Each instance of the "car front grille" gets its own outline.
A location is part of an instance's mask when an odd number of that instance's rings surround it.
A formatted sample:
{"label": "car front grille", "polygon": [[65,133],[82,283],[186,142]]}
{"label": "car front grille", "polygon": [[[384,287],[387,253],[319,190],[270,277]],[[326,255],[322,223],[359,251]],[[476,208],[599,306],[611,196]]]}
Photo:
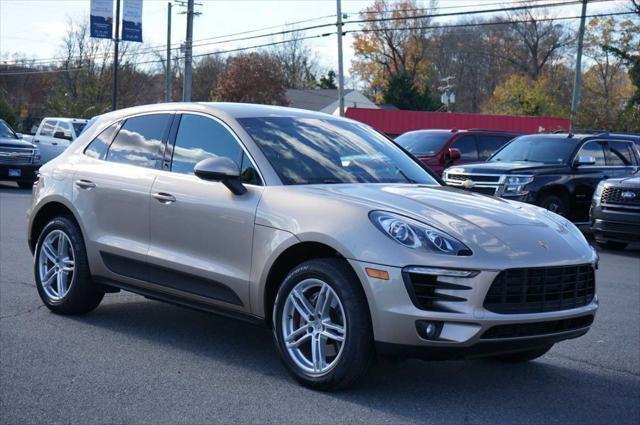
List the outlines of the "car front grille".
{"label": "car front grille", "polygon": [[[451,312],[451,309],[441,304],[441,302],[465,302],[468,300],[464,296],[465,291],[471,290],[471,287],[463,285],[455,284],[444,282],[439,282],[437,276],[403,271],[403,279],[407,290],[412,301],[417,308],[430,311]],[[460,290],[460,296],[456,296],[448,294],[440,293],[437,290]]]}
{"label": "car front grille", "polygon": [[571,331],[589,327],[593,323],[594,315],[587,315],[574,318],[548,321],[542,322],[524,323],[500,325],[494,326],[490,328],[482,334],[481,339],[496,339],[515,338],[539,336]]}
{"label": "car front grille", "polygon": [[601,197],[601,203],[604,204],[628,205],[635,206],[640,206],[640,189],[635,188],[607,186],[603,190]]}
{"label": "car front grille", "polygon": [[476,174],[465,174],[449,173],[445,172],[444,179],[447,185],[465,189],[478,193],[489,195],[496,195],[501,187],[504,180],[504,175]]}
{"label": "car front grille", "polygon": [[554,267],[510,269],[500,272],[492,284],[485,298],[484,306],[487,310],[501,314],[517,314],[536,313],[565,310],[587,305],[593,300],[595,293],[595,273],[592,265],[579,265]]}
{"label": "car front grille", "polygon": [[33,149],[25,148],[0,147],[0,163],[5,164],[31,164],[33,161]]}

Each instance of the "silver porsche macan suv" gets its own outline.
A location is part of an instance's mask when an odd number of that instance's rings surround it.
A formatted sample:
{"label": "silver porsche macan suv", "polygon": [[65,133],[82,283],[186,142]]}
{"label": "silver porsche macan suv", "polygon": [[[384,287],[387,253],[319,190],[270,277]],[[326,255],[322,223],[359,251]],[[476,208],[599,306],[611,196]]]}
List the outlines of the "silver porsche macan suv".
{"label": "silver porsche macan suv", "polygon": [[37,291],[45,305],[57,314],[81,314],[96,309],[106,293],[126,290],[159,300],[264,324],[272,329],[277,348],[288,371],[302,384],[319,389],[347,388],[365,374],[375,355],[414,356],[430,359],[493,357],[506,361],[526,361],[541,356],[557,342],[586,334],[598,309],[595,286],[596,253],[575,226],[563,218],[538,207],[445,187],[415,159],[389,140],[363,124],[319,113],[260,105],[209,103],[173,103],[125,109],[100,116],[64,153],[41,168],[29,214],[28,239],[32,250]]}

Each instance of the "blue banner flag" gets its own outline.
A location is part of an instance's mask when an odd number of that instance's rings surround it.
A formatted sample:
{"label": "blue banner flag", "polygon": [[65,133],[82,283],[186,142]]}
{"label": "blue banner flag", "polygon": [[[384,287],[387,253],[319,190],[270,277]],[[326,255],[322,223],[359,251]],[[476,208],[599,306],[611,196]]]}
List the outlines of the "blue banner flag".
{"label": "blue banner flag", "polygon": [[90,11],[90,36],[96,38],[102,38],[111,39],[113,34],[113,0],[91,0]]}
{"label": "blue banner flag", "polygon": [[122,36],[122,40],[129,41],[142,42],[142,0],[123,0],[123,17]]}

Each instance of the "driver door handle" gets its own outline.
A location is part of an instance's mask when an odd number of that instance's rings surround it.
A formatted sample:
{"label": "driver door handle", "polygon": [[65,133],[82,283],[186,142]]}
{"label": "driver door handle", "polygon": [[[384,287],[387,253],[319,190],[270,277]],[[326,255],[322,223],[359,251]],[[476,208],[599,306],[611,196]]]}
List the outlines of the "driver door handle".
{"label": "driver door handle", "polygon": [[78,180],[74,182],[76,186],[82,189],[89,189],[94,188],[96,187],[95,183],[92,182],[88,180]]}
{"label": "driver door handle", "polygon": [[159,193],[155,193],[152,195],[155,199],[164,204],[168,204],[172,203],[176,201],[176,198],[172,195],[167,193],[161,192],[157,192]]}

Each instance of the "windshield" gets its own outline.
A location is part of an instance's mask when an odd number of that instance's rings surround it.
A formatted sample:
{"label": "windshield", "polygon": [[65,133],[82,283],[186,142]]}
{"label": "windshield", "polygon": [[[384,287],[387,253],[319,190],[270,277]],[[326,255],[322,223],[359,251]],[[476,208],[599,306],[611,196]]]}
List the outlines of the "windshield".
{"label": "windshield", "polygon": [[72,123],[73,127],[74,127],[75,133],[76,135],[80,135],[85,127],[86,125],[86,123]]}
{"label": "windshield", "polygon": [[307,184],[352,183],[411,183],[438,184],[433,177],[392,142],[359,124],[340,120],[296,117],[261,117],[237,119],[260,148],[283,182],[288,185]]}
{"label": "windshield", "polygon": [[13,132],[13,130],[9,127],[7,123],[2,120],[0,120],[0,138],[18,139],[17,135]]}
{"label": "windshield", "polygon": [[535,136],[523,136],[516,139],[492,156],[489,160],[491,162],[501,161],[506,162],[539,162],[547,164],[561,164],[567,162],[576,145],[575,141],[569,139],[565,136],[561,138],[555,138],[539,137]]}
{"label": "windshield", "polygon": [[451,133],[431,132],[418,131],[406,133],[396,138],[395,141],[400,145],[413,154],[417,156],[433,156],[437,154],[445,143],[451,137]]}

